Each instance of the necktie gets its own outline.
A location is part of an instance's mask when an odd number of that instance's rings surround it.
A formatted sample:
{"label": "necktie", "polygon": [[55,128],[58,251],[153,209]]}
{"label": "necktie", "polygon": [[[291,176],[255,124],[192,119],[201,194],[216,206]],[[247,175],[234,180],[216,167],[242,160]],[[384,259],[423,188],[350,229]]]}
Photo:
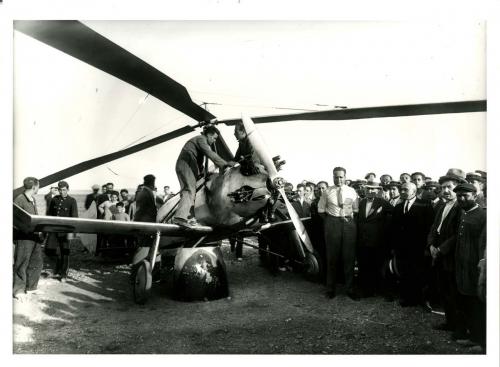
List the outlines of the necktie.
{"label": "necktie", "polygon": [[409,209],[409,201],[408,199],[405,203],[404,212],[406,214],[408,213]]}
{"label": "necktie", "polygon": [[339,187],[337,194],[338,204],[339,207],[342,208],[343,208],[343,200],[342,191],[342,187]]}

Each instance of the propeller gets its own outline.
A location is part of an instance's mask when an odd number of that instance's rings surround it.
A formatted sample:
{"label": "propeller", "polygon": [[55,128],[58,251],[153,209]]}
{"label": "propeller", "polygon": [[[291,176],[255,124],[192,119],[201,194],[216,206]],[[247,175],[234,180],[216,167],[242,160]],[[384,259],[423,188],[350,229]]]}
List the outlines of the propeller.
{"label": "propeller", "polygon": [[284,180],[280,177],[262,136],[256,128],[251,118],[243,115],[242,120],[248,137],[253,147],[257,153],[268,173],[273,184],[280,193],[284,201],[296,230],[306,249],[309,253],[313,253],[313,247],[304,225],[300,219],[297,213],[289,201],[284,190]]}
{"label": "propeller", "polygon": [[[438,114],[481,112],[486,111],[487,104],[485,100],[477,100],[475,101],[466,101],[419,104],[369,107],[361,108],[328,110],[322,111],[291,114],[263,116],[251,118],[256,123],[266,123],[282,121],[311,120],[341,120],[362,119],[388,117],[411,116]],[[230,119],[219,120],[219,122],[230,126],[242,121],[242,118]]]}

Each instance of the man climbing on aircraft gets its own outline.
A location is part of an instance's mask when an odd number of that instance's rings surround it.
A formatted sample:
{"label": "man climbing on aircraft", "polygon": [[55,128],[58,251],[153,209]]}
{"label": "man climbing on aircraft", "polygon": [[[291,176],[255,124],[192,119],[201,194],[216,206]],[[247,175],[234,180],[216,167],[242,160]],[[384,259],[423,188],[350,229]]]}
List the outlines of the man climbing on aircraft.
{"label": "man climbing on aircraft", "polygon": [[216,165],[222,169],[229,166],[231,167],[235,165],[234,161],[226,161],[210,148],[214,144],[220,133],[218,129],[212,125],[208,125],[204,129],[201,135],[196,136],[188,140],[185,144],[180,153],[176,163],[176,172],[180,185],[180,201],[172,223],[188,227],[197,226],[195,218],[187,219],[192,207],[194,206],[196,193],[196,182],[203,171],[203,162],[206,156],[213,161]]}

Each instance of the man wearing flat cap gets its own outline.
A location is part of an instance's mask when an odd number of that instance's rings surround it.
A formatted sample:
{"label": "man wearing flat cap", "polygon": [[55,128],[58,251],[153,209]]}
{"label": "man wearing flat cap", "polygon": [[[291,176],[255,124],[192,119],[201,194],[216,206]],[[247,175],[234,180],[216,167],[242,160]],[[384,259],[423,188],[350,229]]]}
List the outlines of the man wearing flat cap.
{"label": "man wearing flat cap", "polygon": [[457,321],[458,317],[457,304],[457,288],[455,278],[455,250],[457,235],[456,227],[457,228],[461,210],[456,199],[456,194],[454,190],[463,180],[463,176],[461,172],[455,172],[451,168],[445,176],[440,177],[439,182],[441,186],[441,192],[440,196],[444,203],[438,209],[432,226],[427,239],[428,247],[431,255],[434,274],[439,297],[443,305],[445,313],[445,322],[436,326],[432,327],[437,330],[444,330],[452,332],[455,339],[462,337],[465,331],[461,327]]}
{"label": "man wearing flat cap", "polygon": [[[69,189],[69,184],[65,181],[60,181],[58,184],[59,194],[53,198],[50,204],[48,215],[60,217],[78,217],[77,201],[74,198],[68,195]],[[65,282],[68,275],[69,267],[70,243],[70,238],[73,235],[69,233],[51,233],[51,236],[54,236],[57,241],[59,249],[55,269],[55,274],[59,276],[61,282]]]}
{"label": "man wearing flat cap", "polygon": [[465,183],[457,186],[454,190],[457,196],[457,201],[462,210],[459,222],[455,254],[455,273],[458,292],[458,300],[457,304],[460,314],[464,316],[465,326],[470,333],[467,339],[456,340],[459,344],[471,346],[478,345],[485,351],[486,339],[486,306],[478,297],[479,266],[481,262],[485,262],[486,243],[485,239],[486,227],[486,210],[482,209],[476,202],[477,190],[475,186],[469,183]]}
{"label": "man wearing flat cap", "polygon": [[467,182],[475,186],[477,191],[476,192],[476,201],[481,208],[485,209],[486,207],[486,198],[484,194],[484,191],[485,181],[484,177],[476,172],[472,173],[467,173],[466,178]]}

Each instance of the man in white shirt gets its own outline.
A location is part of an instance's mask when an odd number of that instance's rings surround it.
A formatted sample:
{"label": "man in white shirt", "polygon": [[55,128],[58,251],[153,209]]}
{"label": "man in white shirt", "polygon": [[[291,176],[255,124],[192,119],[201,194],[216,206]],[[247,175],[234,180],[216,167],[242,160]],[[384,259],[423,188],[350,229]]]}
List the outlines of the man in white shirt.
{"label": "man in white shirt", "polygon": [[354,189],[345,185],[346,176],[346,172],[345,168],[339,167],[335,167],[333,171],[333,176],[334,186],[328,188],[322,195],[318,204],[318,213],[324,217],[324,229],[326,246],[327,298],[334,298],[336,294],[336,278],[337,264],[340,256],[343,258],[345,280],[347,295],[352,299],[359,300],[359,298],[354,292],[353,284],[356,244],[356,224],[354,216],[358,211],[358,207],[359,197]]}

